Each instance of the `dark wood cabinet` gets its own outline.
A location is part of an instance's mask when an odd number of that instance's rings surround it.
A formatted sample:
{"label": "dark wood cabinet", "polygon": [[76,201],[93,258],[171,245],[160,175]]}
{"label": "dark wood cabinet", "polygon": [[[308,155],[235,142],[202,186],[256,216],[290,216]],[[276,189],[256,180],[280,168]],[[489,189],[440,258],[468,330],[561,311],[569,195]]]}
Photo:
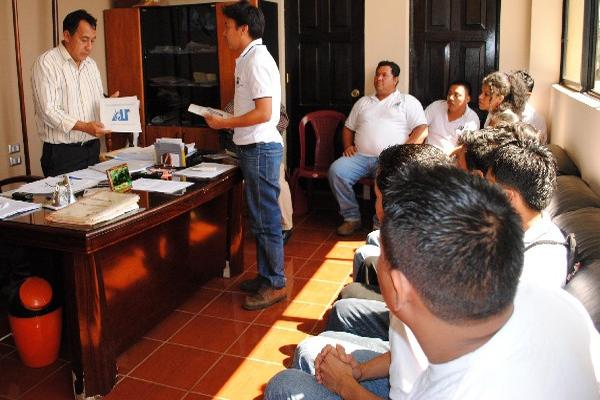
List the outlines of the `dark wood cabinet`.
{"label": "dark wood cabinet", "polygon": [[[197,149],[213,151],[219,150],[219,133],[207,127],[203,118],[188,112],[189,103],[221,108],[234,97],[234,84],[235,55],[229,50],[223,34],[224,28],[224,16],[221,9],[228,3],[206,3],[189,5],[133,8],[115,8],[104,11],[108,90],[110,94],[118,90],[121,96],[139,96],[141,109],[140,114],[143,132],[140,136],[140,145],[148,146],[161,137],[180,137],[187,143],[195,141]],[[123,147],[126,141],[118,135],[113,135],[113,148]]]}

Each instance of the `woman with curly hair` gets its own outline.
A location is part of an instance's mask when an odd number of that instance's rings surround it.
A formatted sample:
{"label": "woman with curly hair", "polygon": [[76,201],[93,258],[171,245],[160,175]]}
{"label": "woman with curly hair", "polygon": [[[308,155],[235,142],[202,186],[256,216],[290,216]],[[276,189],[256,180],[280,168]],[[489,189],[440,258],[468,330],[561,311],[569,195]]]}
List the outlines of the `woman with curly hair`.
{"label": "woman with curly hair", "polygon": [[506,110],[513,111],[520,119],[528,98],[528,89],[524,81],[516,75],[511,73],[508,74],[497,71],[489,74],[483,79],[481,93],[479,96],[479,109],[488,111],[488,115],[484,127],[488,126],[490,120],[495,113],[502,112]]}

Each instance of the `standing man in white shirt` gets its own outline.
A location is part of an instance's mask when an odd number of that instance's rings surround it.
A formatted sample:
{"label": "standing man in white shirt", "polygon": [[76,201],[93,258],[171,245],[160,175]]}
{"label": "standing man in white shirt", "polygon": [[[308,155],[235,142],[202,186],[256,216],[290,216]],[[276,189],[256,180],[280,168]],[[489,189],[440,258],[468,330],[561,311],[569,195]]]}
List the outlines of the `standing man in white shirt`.
{"label": "standing man in white shirt", "polygon": [[360,98],[353,107],[343,129],[343,155],[330,166],[328,178],[331,188],[340,208],[340,213],[345,222],[336,230],[339,235],[350,235],[361,227],[361,219],[359,206],[352,186],[363,177],[374,177],[379,154],[387,147],[397,144],[423,143],[427,135],[427,123],[422,106],[416,98],[408,94],[403,94],[396,90],[399,79],[400,67],[392,61],[380,61],[377,67],[374,79],[375,94]]}
{"label": "standing man in white shirt", "polygon": [[[547,143],[547,125],[544,116],[537,112],[529,102],[528,100],[522,113],[522,120],[531,125],[539,132],[539,141],[543,144]],[[529,73],[523,70],[519,70],[513,74],[522,79],[526,85],[528,90],[528,96],[527,101],[531,95],[534,87],[534,79]]]}
{"label": "standing man in white shirt", "polygon": [[241,289],[250,293],[242,306],[250,311],[265,308],[287,298],[286,279],[284,271],[284,257],[281,224],[281,212],[278,204],[280,163],[283,155],[283,140],[276,128],[280,117],[281,92],[279,71],[275,62],[262,41],[265,22],[262,12],[256,7],[243,0],[227,6],[222,10],[225,16],[225,36],[229,48],[237,54],[235,74],[234,116],[226,119],[211,115],[206,117],[207,124],[214,129],[234,129],[233,141],[237,146],[240,163],[245,182],[245,191],[252,231],[256,239],[258,276],[253,279],[241,283]]}
{"label": "standing man in white shirt", "polygon": [[[84,10],[77,10],[67,15],[63,21],[63,41],[56,47],[40,55],[33,65],[32,76],[32,85],[37,129],[43,144],[41,163],[44,176],[54,176],[85,168],[98,162],[100,149],[99,139],[109,132],[99,120],[99,100],[104,97],[103,86],[98,68],[94,60],[89,57],[96,39],[96,19]],[[119,96],[117,91],[113,96]]]}
{"label": "standing man in white shirt", "polygon": [[427,143],[438,147],[448,155],[456,148],[459,136],[465,131],[469,130],[472,131],[478,130],[480,126],[480,121],[477,115],[468,105],[471,99],[471,87],[470,83],[460,80],[456,80],[450,84],[448,91],[446,100],[439,100],[432,103],[425,109],[425,113],[428,123],[428,130]]}

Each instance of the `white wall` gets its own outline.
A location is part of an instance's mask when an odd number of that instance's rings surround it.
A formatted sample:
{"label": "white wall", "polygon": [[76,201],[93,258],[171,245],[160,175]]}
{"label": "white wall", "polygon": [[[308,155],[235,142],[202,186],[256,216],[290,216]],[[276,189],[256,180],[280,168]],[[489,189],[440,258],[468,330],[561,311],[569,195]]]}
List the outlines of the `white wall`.
{"label": "white wall", "polygon": [[500,30],[500,43],[499,70],[506,71],[528,69],[529,65],[530,51],[529,43],[531,22],[531,6],[532,0],[501,0]]}
{"label": "white wall", "polygon": [[578,167],[583,178],[598,195],[600,195],[600,101],[579,93],[574,92],[559,85],[554,85],[551,91],[551,106],[553,129],[552,142],[564,148]]}
{"label": "white wall", "polygon": [[536,82],[530,101],[536,110],[545,116],[551,137],[553,132],[550,103],[551,86],[559,81],[560,75],[561,52],[562,0],[532,0],[531,15],[531,32],[529,69]]}
{"label": "white wall", "polygon": [[[0,48],[4,49],[6,58],[0,65],[0,98],[0,171],[3,172],[0,178],[17,175],[24,174],[25,172],[24,164],[9,168],[7,145],[17,143],[22,144],[22,135],[19,104],[18,98],[17,71],[15,60],[15,45],[13,29],[11,2],[4,1],[0,3]],[[24,154],[21,150],[20,155],[24,160]]]}
{"label": "white wall", "polygon": [[365,32],[364,36],[365,48],[365,82],[364,87],[366,95],[374,93],[373,78],[377,63],[382,60],[390,60],[395,62],[401,67],[400,81],[397,88],[403,92],[407,92],[409,87],[409,43],[410,33],[409,14],[410,0],[365,0]]}

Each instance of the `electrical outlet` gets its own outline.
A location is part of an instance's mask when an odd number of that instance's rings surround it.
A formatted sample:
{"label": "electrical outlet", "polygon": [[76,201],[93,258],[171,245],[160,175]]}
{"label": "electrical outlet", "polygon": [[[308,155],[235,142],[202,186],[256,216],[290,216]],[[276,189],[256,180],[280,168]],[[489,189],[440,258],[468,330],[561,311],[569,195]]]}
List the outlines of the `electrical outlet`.
{"label": "electrical outlet", "polygon": [[20,150],[20,144],[9,144],[8,146],[8,150],[9,154],[18,153]]}
{"label": "electrical outlet", "polygon": [[21,164],[21,156],[10,156],[9,159],[9,165],[11,166],[15,166]]}

